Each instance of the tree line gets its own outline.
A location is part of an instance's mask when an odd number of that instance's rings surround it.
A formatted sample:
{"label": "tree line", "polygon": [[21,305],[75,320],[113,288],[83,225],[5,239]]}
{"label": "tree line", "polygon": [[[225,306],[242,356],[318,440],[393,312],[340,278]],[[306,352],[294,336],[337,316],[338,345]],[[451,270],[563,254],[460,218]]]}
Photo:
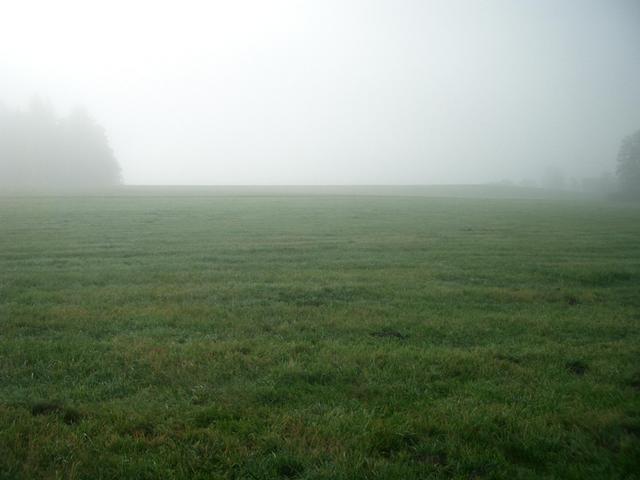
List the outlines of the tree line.
{"label": "tree line", "polygon": [[114,186],[121,183],[120,167],[109,145],[104,129],[92,119],[84,109],[76,109],[64,117],[57,116],[50,104],[36,97],[25,110],[13,110],[0,105],[0,187],[9,189],[90,188]]}
{"label": "tree line", "polygon": [[621,193],[623,196],[640,200],[640,129],[634,133],[624,138],[620,147],[617,160],[617,173],[620,181]]}

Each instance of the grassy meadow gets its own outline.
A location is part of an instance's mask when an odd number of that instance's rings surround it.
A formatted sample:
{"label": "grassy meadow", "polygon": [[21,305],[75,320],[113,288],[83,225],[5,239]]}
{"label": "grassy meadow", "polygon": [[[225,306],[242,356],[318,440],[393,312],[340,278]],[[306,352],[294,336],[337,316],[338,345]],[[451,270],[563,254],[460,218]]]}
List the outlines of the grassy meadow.
{"label": "grassy meadow", "polygon": [[429,479],[640,478],[640,206],[568,198],[458,198],[388,192],[384,194],[244,194],[171,193],[149,188],[105,196],[0,197],[0,479]]}

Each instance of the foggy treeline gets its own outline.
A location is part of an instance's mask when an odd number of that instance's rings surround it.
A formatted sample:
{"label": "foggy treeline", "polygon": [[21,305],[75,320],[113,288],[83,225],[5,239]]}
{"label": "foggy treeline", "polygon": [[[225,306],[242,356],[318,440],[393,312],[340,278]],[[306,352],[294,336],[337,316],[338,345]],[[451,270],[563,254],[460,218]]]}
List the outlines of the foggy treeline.
{"label": "foggy treeline", "polygon": [[640,130],[637,130],[636,132],[624,138],[622,142],[618,155],[618,165],[617,172],[619,176],[622,189],[622,194],[631,198],[640,199]]}
{"label": "foggy treeline", "polygon": [[103,128],[94,121],[84,109],[78,108],[65,117],[59,117],[48,103],[38,98],[34,98],[26,110],[12,110],[0,104],[0,187],[7,189],[74,188],[89,188],[113,186],[121,182],[120,167],[110,147]]}

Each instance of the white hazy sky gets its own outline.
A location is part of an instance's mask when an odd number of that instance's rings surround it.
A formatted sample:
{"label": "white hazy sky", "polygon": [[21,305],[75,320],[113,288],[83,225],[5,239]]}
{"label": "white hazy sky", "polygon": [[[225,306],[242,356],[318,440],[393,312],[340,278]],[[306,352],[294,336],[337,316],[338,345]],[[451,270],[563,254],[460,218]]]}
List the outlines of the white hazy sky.
{"label": "white hazy sky", "polygon": [[560,166],[568,176],[586,176],[614,170],[615,154],[622,136],[640,128],[640,0],[314,0],[144,1],[0,0],[0,101],[11,106],[23,106],[34,93],[50,99],[62,114],[81,103],[106,129],[128,184],[401,184],[470,183],[506,179],[538,178],[548,165]]}

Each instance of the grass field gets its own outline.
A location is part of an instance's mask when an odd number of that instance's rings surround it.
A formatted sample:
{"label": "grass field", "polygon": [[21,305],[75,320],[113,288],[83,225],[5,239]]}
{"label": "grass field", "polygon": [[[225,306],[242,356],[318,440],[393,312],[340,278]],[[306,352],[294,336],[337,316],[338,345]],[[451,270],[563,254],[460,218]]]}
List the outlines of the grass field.
{"label": "grass field", "polygon": [[149,188],[132,196],[80,197],[0,197],[0,478],[239,479],[609,478],[640,479],[640,207],[594,201],[347,195],[167,195]]}

